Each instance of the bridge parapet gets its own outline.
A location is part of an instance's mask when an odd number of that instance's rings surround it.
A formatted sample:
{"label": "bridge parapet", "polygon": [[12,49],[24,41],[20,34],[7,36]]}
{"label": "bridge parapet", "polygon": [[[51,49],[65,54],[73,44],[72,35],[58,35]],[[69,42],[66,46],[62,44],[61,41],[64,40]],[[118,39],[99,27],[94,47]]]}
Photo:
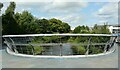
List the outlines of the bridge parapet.
{"label": "bridge parapet", "polygon": [[[113,47],[115,41],[118,36],[117,35],[109,34],[31,34],[27,35],[3,35],[4,40],[5,38],[6,43],[13,51],[14,52],[17,54],[18,53],[33,55],[33,54],[36,55],[58,55],[56,56],[61,55],[59,56],[68,55],[80,55],[84,54],[85,55],[94,54],[99,52],[102,53],[102,52],[105,53],[110,50],[111,47]],[[71,45],[69,47],[68,49],[68,47],[64,47],[68,45],[64,45],[67,44]],[[101,41],[94,40],[97,38],[97,39],[101,39]],[[100,50],[96,52],[95,52],[96,50]],[[95,50],[91,50],[91,48],[93,49]],[[82,52],[80,51],[84,51],[84,53]],[[10,46],[11,43],[11,48]],[[72,43],[71,41],[72,39]],[[72,47],[73,45],[74,47]],[[77,47],[75,47],[76,45]],[[77,50],[75,49],[77,48]],[[96,48],[97,47],[99,48]]]}

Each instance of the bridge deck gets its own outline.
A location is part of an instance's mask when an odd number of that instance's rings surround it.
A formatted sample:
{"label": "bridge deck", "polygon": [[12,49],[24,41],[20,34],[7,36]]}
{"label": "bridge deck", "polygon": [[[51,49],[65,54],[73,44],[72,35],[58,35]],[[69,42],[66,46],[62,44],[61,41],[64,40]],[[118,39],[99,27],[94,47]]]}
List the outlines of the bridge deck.
{"label": "bridge deck", "polygon": [[7,54],[5,50],[2,50],[2,60],[3,58],[2,63],[2,67],[5,68],[118,68],[118,47],[117,45],[115,46],[117,50],[113,53],[103,56],[94,57],[82,58],[76,58],[66,59],[60,58],[56,59],[58,58],[54,59],[55,58],[51,59],[47,58],[46,59],[38,58],[30,58],[20,57],[9,55],[8,52]]}

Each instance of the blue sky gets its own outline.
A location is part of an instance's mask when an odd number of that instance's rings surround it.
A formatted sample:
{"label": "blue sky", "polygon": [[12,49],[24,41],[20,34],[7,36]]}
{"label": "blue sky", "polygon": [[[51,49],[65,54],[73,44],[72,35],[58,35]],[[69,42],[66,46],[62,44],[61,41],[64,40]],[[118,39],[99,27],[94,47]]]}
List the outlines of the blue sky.
{"label": "blue sky", "polygon": [[[71,27],[71,29],[73,29],[79,25],[83,25],[92,26],[95,24],[104,24],[104,22],[108,22],[110,24],[117,24],[117,20],[118,16],[117,14],[118,9],[117,2],[60,2],[53,1],[49,2],[16,2],[16,8],[15,12],[20,12],[20,13],[25,10],[27,10],[33,15],[38,18],[48,18],[46,19],[56,18],[68,23]],[[5,10],[9,4],[9,2],[3,2],[4,6],[2,9],[2,13],[4,13]]]}

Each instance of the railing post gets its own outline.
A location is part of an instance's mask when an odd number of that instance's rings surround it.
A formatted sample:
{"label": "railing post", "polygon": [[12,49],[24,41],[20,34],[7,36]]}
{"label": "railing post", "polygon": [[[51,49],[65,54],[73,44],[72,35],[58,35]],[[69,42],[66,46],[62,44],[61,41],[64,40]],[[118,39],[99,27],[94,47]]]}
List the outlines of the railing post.
{"label": "railing post", "polygon": [[109,45],[110,49],[114,44],[115,41],[117,37],[111,37],[110,39],[105,46],[104,51],[104,53],[107,52],[107,48]]}
{"label": "railing post", "polygon": [[23,50],[21,46],[20,45],[21,53],[23,53]]}
{"label": "railing post", "polygon": [[53,53],[53,46],[49,48],[51,48],[51,56]]}
{"label": "railing post", "polygon": [[9,37],[9,38],[12,42],[12,44],[14,48],[15,53],[19,53],[18,52],[15,45],[14,41]]}
{"label": "railing post", "polygon": [[[52,50],[49,51],[51,51],[51,55],[53,55],[53,46],[48,47]],[[52,43],[51,39],[50,42],[51,43]]]}
{"label": "railing post", "polygon": [[104,49],[104,53],[107,52],[107,48],[109,44],[109,41],[108,41],[105,46]]}
{"label": "railing post", "polygon": [[61,37],[59,35],[60,41],[60,46],[59,44],[60,50],[60,56],[62,56],[62,48]]}
{"label": "railing post", "polygon": [[91,38],[93,37],[89,37],[87,48],[87,50],[85,54],[88,55],[89,53],[89,49],[91,41]]}
{"label": "railing post", "polygon": [[116,41],[117,35],[116,37],[112,37],[112,39],[110,43],[110,48],[114,45],[115,39]]}
{"label": "railing post", "polygon": [[30,45],[32,48],[32,54],[35,55],[34,48],[31,44]]}
{"label": "railing post", "polygon": [[8,39],[4,38],[6,40],[4,42],[8,47],[11,51],[13,51],[12,46],[7,40]]}

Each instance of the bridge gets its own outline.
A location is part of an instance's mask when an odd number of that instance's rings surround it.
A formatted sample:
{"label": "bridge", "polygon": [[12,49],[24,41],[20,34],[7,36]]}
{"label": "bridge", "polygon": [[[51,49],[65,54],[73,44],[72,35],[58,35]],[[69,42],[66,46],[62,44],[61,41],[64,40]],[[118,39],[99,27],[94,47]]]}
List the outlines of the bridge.
{"label": "bridge", "polygon": [[[60,58],[52,59],[51,58],[51,57],[46,58],[48,59],[36,58],[29,58],[13,56],[6,53],[5,50],[2,50],[3,58],[6,58],[4,59],[3,60],[3,67],[26,67],[24,66],[28,67],[43,68],[48,67],[55,68],[59,67],[68,68],[66,67],[71,68],[71,67],[73,68],[84,67],[82,68],[86,67],[91,68],[95,66],[96,67],[105,68],[110,67],[114,68],[118,67],[117,62],[118,44],[115,43],[115,39],[120,35],[116,34],[118,35],[112,34],[31,34],[27,35],[4,35],[3,37],[5,40],[6,45],[7,43],[7,47],[12,48],[9,46],[13,46],[13,47],[21,45],[20,46],[24,45],[22,46],[29,45],[35,46],[39,46],[43,45],[41,46],[55,45],[60,46],[62,44],[66,44],[64,43],[51,43],[35,44],[34,43],[28,44],[24,44],[16,43],[14,42],[14,38],[25,38],[39,36],[47,36],[45,37],[50,36],[78,36],[89,37],[88,39],[88,43],[84,44],[82,43],[78,43],[81,45],[85,45],[87,46],[87,50],[86,52],[88,56],[90,54],[88,54],[90,46],[91,45],[107,45],[111,46],[110,50],[109,51],[105,50],[107,49],[107,46],[104,47],[104,51],[103,54],[107,54],[105,53],[110,52],[112,53],[103,56],[91,57],[86,58],[82,58],[78,57],[74,59],[70,57],[69,55],[70,59],[65,59],[61,58],[62,57],[65,57],[63,56],[59,56],[61,57]],[[111,37],[110,41],[106,42],[107,43],[91,43],[90,40],[91,42],[91,37]],[[13,64],[9,64],[9,63],[13,62],[15,63]],[[22,64],[24,65],[19,66],[19,64],[23,63]],[[15,54],[19,54],[20,53],[14,52]],[[38,61],[43,63],[36,63],[39,62]],[[47,64],[48,63],[49,61],[50,65]],[[75,56],[75,57],[77,56],[73,55],[71,56]],[[10,42],[8,40],[9,38]],[[76,45],[74,44],[73,44],[71,45]],[[25,62],[22,61],[26,60],[25,61]],[[28,65],[26,64],[27,62],[28,64]],[[15,48],[14,49],[17,51]],[[47,67],[46,64],[48,65]],[[9,59],[11,60],[8,60]],[[102,60],[103,59],[105,60]],[[90,60],[92,61],[89,61]],[[74,64],[71,64],[72,63]]]}

